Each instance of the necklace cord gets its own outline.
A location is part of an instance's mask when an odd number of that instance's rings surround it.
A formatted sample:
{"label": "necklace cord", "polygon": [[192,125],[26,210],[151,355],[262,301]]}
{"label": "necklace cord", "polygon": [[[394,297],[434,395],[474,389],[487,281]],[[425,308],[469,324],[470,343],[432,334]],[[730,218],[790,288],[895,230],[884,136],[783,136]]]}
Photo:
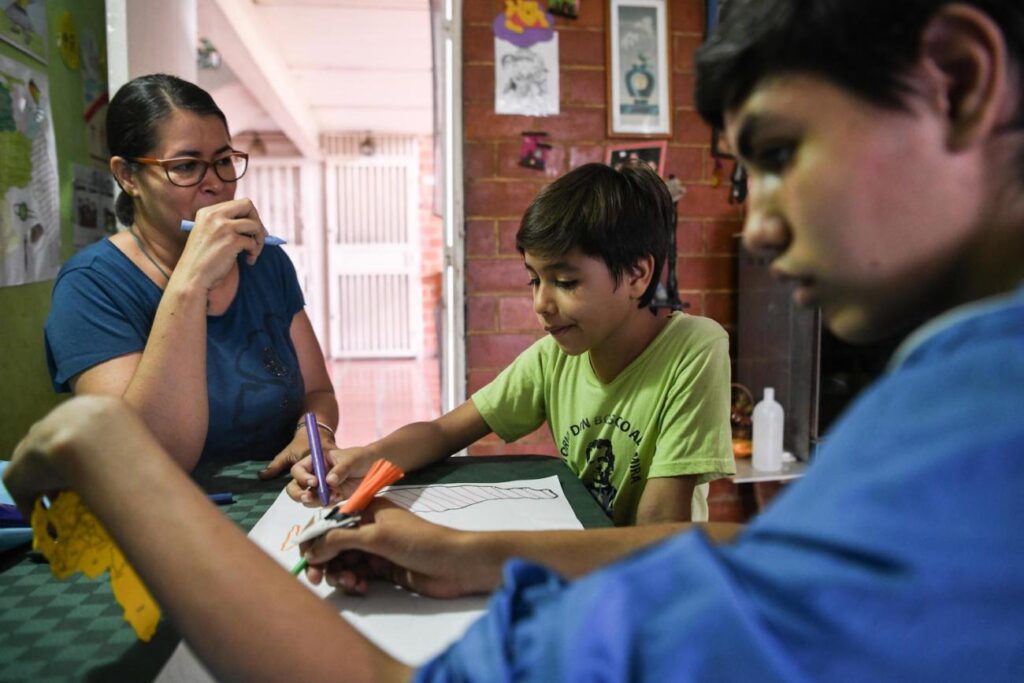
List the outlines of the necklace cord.
{"label": "necklace cord", "polygon": [[128,230],[141,252],[166,280],[169,282],[170,276],[157,262],[149,253],[143,245],[141,241],[134,231],[132,227],[129,227]]}

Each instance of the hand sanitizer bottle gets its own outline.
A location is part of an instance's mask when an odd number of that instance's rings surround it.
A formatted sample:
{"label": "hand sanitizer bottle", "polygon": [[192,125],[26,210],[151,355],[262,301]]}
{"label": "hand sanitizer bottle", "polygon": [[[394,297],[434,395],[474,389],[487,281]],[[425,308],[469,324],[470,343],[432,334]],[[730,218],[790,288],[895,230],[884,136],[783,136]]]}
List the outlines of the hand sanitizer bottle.
{"label": "hand sanitizer bottle", "polygon": [[779,471],[782,466],[784,414],[782,406],[774,400],[774,388],[766,387],[764,391],[764,398],[754,407],[752,420],[753,442],[752,464],[755,469],[763,471]]}

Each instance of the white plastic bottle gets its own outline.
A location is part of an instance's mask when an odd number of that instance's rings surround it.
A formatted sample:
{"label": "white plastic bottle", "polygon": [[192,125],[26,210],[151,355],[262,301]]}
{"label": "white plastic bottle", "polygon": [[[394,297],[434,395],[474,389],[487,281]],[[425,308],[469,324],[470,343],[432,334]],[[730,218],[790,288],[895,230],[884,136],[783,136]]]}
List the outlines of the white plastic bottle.
{"label": "white plastic bottle", "polygon": [[752,464],[755,469],[762,471],[779,471],[782,465],[784,416],[783,407],[774,400],[774,388],[766,387],[764,391],[764,398],[754,407],[752,420],[753,442]]}

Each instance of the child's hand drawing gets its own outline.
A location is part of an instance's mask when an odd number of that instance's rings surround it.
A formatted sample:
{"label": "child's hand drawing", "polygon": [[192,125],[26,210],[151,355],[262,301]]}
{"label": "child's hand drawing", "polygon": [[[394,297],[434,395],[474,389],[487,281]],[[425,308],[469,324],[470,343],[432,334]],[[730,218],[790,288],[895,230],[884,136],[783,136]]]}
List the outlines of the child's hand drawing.
{"label": "child's hand drawing", "polygon": [[357,527],[331,530],[308,543],[299,545],[302,552],[309,552],[307,578],[315,585],[325,578],[328,584],[350,594],[365,594],[370,580],[385,580],[429,597],[451,598],[488,592],[499,583],[501,562],[488,563],[468,550],[464,532],[423,520],[419,515],[432,513],[442,519],[449,513],[503,501],[545,501],[557,498],[555,491],[542,486],[508,486],[466,483],[424,486],[399,486],[384,491],[364,513]]}
{"label": "child's hand drawing", "polygon": [[[331,491],[330,501],[332,505],[349,497],[358,486],[363,476],[375,460],[366,448],[326,449],[324,454],[328,467],[327,483]],[[291,470],[292,480],[285,489],[290,498],[310,507],[319,507],[320,503],[316,494],[317,480],[313,470],[311,457],[307,455],[294,465]]]}
{"label": "child's hand drawing", "polygon": [[347,529],[335,529],[300,547],[308,560],[307,579],[315,585],[324,580],[330,585],[350,594],[366,594],[370,580],[384,580],[429,597],[451,598],[488,592],[494,584],[494,577],[476,577],[479,558],[461,557],[459,540],[466,533],[428,522],[385,500],[378,499],[364,513],[359,527]]}

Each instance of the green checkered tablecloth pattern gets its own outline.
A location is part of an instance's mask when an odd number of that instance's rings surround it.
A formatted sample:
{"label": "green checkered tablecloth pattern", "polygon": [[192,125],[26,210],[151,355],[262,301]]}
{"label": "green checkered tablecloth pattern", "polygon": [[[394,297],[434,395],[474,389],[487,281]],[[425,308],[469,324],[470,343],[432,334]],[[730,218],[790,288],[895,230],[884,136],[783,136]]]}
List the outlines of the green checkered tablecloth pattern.
{"label": "green checkered tablecloth pattern", "polygon": [[[121,606],[115,602],[106,576],[92,581],[78,574],[63,581],[55,580],[45,562],[22,546],[0,554],[0,683],[63,683],[67,681],[101,681],[128,682],[153,680],[181,639],[166,619],[162,620],[150,643],[139,642],[128,624],[123,619]],[[402,484],[473,482],[484,483],[558,475],[568,498],[584,527],[610,526],[599,507],[560,460],[544,457],[501,456],[450,459],[426,471],[408,475]],[[246,531],[255,524],[278,496],[285,480],[261,481],[254,474],[265,464],[252,462],[222,468],[211,476],[196,476],[208,492],[231,491],[236,502],[220,508]]]}
{"label": "green checkered tablecloth pattern", "polygon": [[[0,555],[0,683],[61,683],[70,680],[123,681],[149,681],[156,675],[180,639],[164,619],[150,643],[139,642],[130,626],[123,620],[122,609],[113,596],[107,574],[93,581],[77,574],[62,581],[55,579],[44,561],[24,548],[13,549]],[[264,464],[252,462],[228,466],[204,483],[209,491],[233,491],[235,502],[220,508],[246,531],[255,524],[280,493],[284,480],[261,482],[254,474]]]}
{"label": "green checkered tablecloth pattern", "polygon": [[137,638],[131,628],[125,628],[121,607],[115,602],[107,581],[89,581],[80,576],[63,582],[53,579],[45,565],[41,568],[28,560],[3,571],[2,590],[0,594],[0,650],[3,654],[0,664],[0,680],[12,683],[26,681],[67,681],[70,674],[104,661],[108,653],[121,653],[133,646]]}

